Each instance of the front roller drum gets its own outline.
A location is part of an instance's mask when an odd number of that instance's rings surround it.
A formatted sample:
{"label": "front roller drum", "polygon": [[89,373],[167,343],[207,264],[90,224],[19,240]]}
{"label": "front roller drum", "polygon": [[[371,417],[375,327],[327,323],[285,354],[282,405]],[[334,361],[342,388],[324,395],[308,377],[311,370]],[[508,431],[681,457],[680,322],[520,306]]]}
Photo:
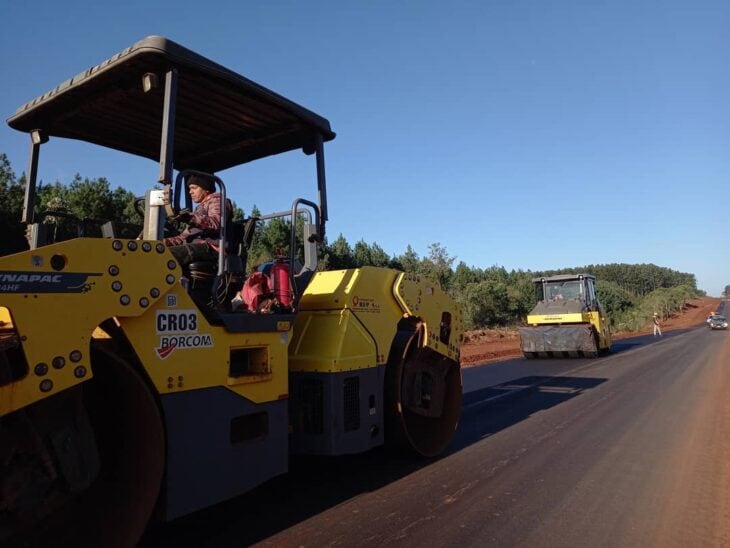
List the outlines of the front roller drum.
{"label": "front roller drum", "polygon": [[520,327],[521,350],[527,359],[542,358],[560,358],[597,357],[599,352],[597,336],[592,326],[588,325],[579,325],[559,326],[550,326]]}
{"label": "front roller drum", "polygon": [[385,387],[386,422],[385,426],[386,444],[426,457],[432,457],[441,453],[453,438],[461,412],[462,396],[461,372],[458,363],[422,345],[424,328],[419,324],[415,330],[399,331],[394,340],[386,370]]}
{"label": "front roller drum", "polygon": [[0,421],[0,536],[0,545],[29,546],[134,546],[143,533],[156,504],[164,471],[164,432],[157,402],[145,381],[130,365],[114,355],[95,348],[92,352],[93,378],[86,383],[4,417]]}

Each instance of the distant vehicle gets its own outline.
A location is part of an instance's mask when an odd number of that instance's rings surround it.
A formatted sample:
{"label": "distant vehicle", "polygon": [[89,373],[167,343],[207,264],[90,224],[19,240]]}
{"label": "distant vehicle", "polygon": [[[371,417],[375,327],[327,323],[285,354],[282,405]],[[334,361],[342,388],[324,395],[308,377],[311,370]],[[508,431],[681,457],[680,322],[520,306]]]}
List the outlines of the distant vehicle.
{"label": "distant vehicle", "polygon": [[715,315],[709,319],[708,323],[708,327],[712,330],[717,329],[728,329],[728,324],[727,319],[723,316],[719,315]]}
{"label": "distant vehicle", "polygon": [[705,322],[709,324],[712,319],[718,315],[717,312],[713,312],[709,314]]}

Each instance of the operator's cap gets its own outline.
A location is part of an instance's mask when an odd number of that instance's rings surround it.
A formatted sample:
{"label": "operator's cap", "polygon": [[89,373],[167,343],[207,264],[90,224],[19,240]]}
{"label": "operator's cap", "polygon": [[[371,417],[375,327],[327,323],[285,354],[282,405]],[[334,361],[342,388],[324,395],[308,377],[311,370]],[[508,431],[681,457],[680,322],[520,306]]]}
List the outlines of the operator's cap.
{"label": "operator's cap", "polygon": [[208,191],[212,193],[216,191],[215,182],[213,179],[200,174],[195,173],[190,175],[187,182],[188,186],[191,185],[195,185]]}
{"label": "operator's cap", "polygon": [[658,313],[656,312],[654,312],[653,316],[658,316]]}

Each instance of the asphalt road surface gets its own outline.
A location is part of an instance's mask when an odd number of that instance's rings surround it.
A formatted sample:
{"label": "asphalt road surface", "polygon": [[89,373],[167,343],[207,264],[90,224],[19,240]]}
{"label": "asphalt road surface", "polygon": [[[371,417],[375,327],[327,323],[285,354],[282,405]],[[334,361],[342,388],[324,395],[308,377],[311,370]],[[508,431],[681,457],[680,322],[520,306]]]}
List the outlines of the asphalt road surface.
{"label": "asphalt road surface", "polygon": [[240,546],[252,544],[283,546],[368,546],[398,544],[406,546],[730,546],[730,332],[701,328],[616,342],[612,355],[595,360],[514,360],[464,370],[464,409],[457,434],[447,454],[436,460],[414,462],[377,450],[364,455],[340,458],[292,459],[291,472],[243,496],[149,531],[141,544],[151,546]]}

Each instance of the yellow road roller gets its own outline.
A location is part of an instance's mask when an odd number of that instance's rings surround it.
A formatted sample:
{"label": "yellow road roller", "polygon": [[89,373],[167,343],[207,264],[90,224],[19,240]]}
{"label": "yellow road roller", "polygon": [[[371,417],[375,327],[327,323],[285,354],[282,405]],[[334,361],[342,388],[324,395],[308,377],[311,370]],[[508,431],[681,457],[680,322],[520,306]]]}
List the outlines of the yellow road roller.
{"label": "yellow road roller", "polygon": [[532,279],[535,286],[537,303],[527,317],[527,325],[520,328],[521,349],[526,358],[574,357],[596,357],[600,354],[610,352],[611,336],[608,319],[598,299],[595,288],[595,277],[589,274],[576,275],[558,275]]}
{"label": "yellow road roller", "polygon": [[[164,37],[150,36],[22,106],[7,121],[11,128],[29,134],[30,154],[23,218],[29,241],[29,250],[0,258],[0,544],[106,546],[135,544],[153,515],[170,520],[240,494],[287,470],[290,454],[337,455],[358,453],[386,443],[428,457],[440,454],[452,439],[460,415],[462,388],[459,358],[463,320],[457,307],[433,280],[381,267],[319,272],[317,258],[327,219],[324,144],[336,137],[326,119]],[[110,219],[97,234],[56,241],[43,212],[34,210],[39,153],[57,137],[71,138],[154,161],[148,192],[137,203],[141,224],[139,238],[124,238]],[[289,197],[279,212],[237,222],[227,217],[226,184],[218,173],[235,166],[298,149],[313,158],[317,185],[312,198]],[[182,268],[163,241],[172,221],[189,202],[186,186],[191,173],[211,178],[220,196],[221,218],[217,260],[193,262]],[[289,247],[269,270],[246,271],[246,254],[256,229],[275,218],[285,218],[291,231]],[[253,276],[269,287],[244,307],[232,305]]]}

